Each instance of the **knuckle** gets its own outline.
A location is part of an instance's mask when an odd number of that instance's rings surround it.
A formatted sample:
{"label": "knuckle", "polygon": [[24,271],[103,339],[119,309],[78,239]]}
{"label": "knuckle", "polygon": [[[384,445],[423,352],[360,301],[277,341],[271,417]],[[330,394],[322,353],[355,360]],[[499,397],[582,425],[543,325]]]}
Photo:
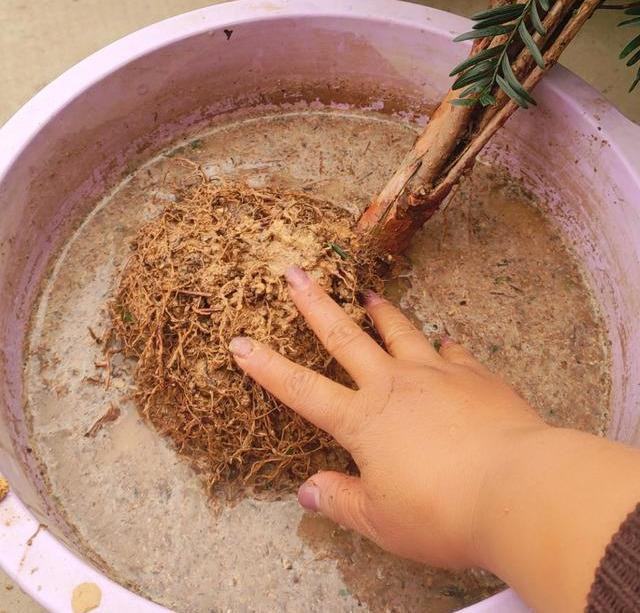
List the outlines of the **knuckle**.
{"label": "knuckle", "polygon": [[340,406],[335,406],[331,412],[331,431],[339,435],[340,439],[349,450],[353,447],[355,439],[357,440],[360,429],[360,420],[356,418],[356,413],[350,407]]}
{"label": "knuckle", "polygon": [[403,341],[413,337],[416,331],[414,327],[409,322],[403,321],[398,321],[392,323],[387,329],[384,335],[385,344],[389,347],[396,346]]}
{"label": "knuckle", "polygon": [[293,397],[303,402],[311,396],[315,385],[316,377],[315,373],[304,369],[296,368],[285,377],[285,387],[288,393]]}
{"label": "knuckle", "polygon": [[371,425],[376,422],[373,421],[384,413],[390,407],[393,397],[397,391],[402,389],[403,382],[396,374],[383,374],[376,383],[375,385],[368,389],[359,390],[354,399],[354,414],[361,416],[360,419],[364,424]]}
{"label": "knuckle", "polygon": [[351,321],[341,319],[331,325],[328,331],[324,342],[325,346],[330,353],[337,353],[341,352],[355,341],[361,332],[359,328]]}
{"label": "knuckle", "polygon": [[335,498],[336,512],[344,524],[355,529],[367,538],[375,542],[379,542],[379,537],[378,532],[369,517],[369,511],[366,496],[361,492],[354,490],[346,484],[336,489]]}

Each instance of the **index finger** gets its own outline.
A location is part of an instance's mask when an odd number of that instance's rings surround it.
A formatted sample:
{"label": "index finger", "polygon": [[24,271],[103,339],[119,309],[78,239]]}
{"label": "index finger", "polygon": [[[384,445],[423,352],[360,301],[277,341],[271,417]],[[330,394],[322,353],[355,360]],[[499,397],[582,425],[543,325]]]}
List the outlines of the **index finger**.
{"label": "index finger", "polygon": [[253,379],[281,401],[318,427],[332,435],[343,447],[348,448],[349,442],[344,432],[343,422],[348,416],[348,408],[355,392],[311,370],[294,363],[270,348],[249,338],[237,337],[231,341],[230,348],[238,365]]}
{"label": "index finger", "polygon": [[381,369],[385,368],[390,358],[386,352],[346,314],[344,310],[328,296],[326,292],[304,271],[296,266],[292,266],[284,273],[289,285],[291,296],[298,309],[327,350],[347,371],[358,385],[378,375]]}

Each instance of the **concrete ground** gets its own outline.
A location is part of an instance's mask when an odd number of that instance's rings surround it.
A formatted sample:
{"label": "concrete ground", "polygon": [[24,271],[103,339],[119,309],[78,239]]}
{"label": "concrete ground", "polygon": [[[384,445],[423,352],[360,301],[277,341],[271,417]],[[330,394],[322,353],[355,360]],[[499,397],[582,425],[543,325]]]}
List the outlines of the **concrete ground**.
{"label": "concrete ground", "polygon": [[[212,0],[68,0],[37,0],[29,2],[22,0],[0,0],[0,74],[4,75],[0,93],[0,125],[36,92],[66,69],[99,48],[132,31],[166,17],[212,4]],[[600,11],[583,30],[563,56],[563,63],[599,89],[625,113],[640,122],[640,87],[632,96],[626,93],[632,78],[632,71],[616,58],[631,31],[614,27],[619,18],[617,11]],[[420,0],[420,3],[467,15],[486,6],[488,0]]]}
{"label": "concrete ground", "polygon": [[[73,64],[110,42],[145,25],[176,14],[212,4],[212,0],[72,0],[37,0],[30,2],[23,0],[0,0],[0,74],[4,75],[0,95],[0,126],[36,92]],[[617,56],[630,32],[614,28],[619,16],[613,11],[601,11],[584,29],[563,57],[563,63],[601,91],[629,117],[640,123],[640,88],[633,94],[626,94],[632,78],[632,73]],[[8,577],[0,572],[0,613],[35,613],[43,610],[18,589]],[[421,0],[420,3],[467,15],[486,6],[486,0]]]}

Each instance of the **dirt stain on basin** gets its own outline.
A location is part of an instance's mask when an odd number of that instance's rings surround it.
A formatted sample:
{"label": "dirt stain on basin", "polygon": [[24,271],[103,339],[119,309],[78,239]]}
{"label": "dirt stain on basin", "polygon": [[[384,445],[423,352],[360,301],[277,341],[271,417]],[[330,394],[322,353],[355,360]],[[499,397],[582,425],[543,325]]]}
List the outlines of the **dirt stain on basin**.
{"label": "dirt stain on basin", "polygon": [[88,613],[100,606],[102,595],[101,589],[95,583],[88,582],[77,585],[72,592],[71,604],[73,613]]}
{"label": "dirt stain on basin", "polygon": [[2,477],[0,475],[0,502],[1,502],[5,499],[9,492],[9,485],[7,481]]}

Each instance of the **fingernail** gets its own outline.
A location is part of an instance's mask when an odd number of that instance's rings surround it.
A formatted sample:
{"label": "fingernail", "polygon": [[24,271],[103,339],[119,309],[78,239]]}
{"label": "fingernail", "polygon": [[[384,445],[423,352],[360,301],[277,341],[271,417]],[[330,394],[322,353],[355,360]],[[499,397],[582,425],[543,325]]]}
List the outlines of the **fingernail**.
{"label": "fingernail", "polygon": [[445,347],[449,345],[454,344],[455,342],[450,336],[446,335],[443,335],[440,342],[441,347]]}
{"label": "fingernail", "polygon": [[362,292],[363,300],[365,306],[375,306],[382,303],[384,301],[382,297],[372,290],[368,289]]}
{"label": "fingernail", "polygon": [[254,345],[252,340],[246,337],[236,337],[231,340],[229,345],[229,349],[236,357],[245,358],[249,356],[252,352],[254,348]]}
{"label": "fingernail", "polygon": [[310,480],[306,482],[299,488],[297,497],[299,503],[304,509],[315,512],[319,511],[320,505],[320,491],[318,486],[312,481]]}
{"label": "fingernail", "polygon": [[310,279],[308,275],[304,270],[297,266],[294,265],[287,268],[285,272],[285,277],[290,286],[294,289],[301,289],[308,285]]}

